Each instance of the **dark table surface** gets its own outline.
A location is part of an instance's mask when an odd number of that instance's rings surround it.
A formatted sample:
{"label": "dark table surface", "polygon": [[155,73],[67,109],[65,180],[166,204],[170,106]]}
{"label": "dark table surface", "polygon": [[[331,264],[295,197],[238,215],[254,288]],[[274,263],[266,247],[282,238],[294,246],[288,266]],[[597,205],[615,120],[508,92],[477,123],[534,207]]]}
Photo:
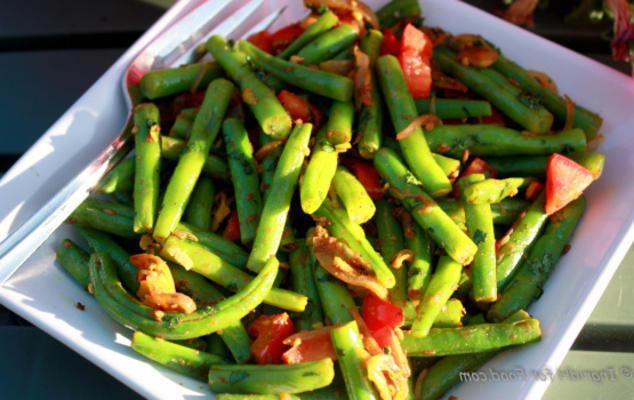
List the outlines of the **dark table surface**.
{"label": "dark table surface", "polygon": [[[96,1],[58,0],[54,2],[39,0],[25,0],[4,5],[0,18],[0,90],[2,94],[0,118],[3,122],[0,151],[0,174],[8,169],[20,156],[174,1],[170,0],[130,1],[126,0]],[[90,398],[139,398],[136,394],[81,357],[36,328],[0,306],[0,398],[83,398],[90,394]],[[624,366],[634,369],[634,248],[630,250],[562,365],[577,370],[603,371]],[[609,45],[601,36],[602,27],[574,31],[560,23],[568,7],[568,2],[562,2],[546,11],[537,11],[535,29],[537,33],[626,73],[631,73],[627,64],[613,62],[609,54]],[[597,383],[588,378],[577,380],[555,380],[544,397],[549,399],[632,398],[632,382],[626,379]],[[472,0],[471,3],[489,10],[502,7],[501,1]]]}

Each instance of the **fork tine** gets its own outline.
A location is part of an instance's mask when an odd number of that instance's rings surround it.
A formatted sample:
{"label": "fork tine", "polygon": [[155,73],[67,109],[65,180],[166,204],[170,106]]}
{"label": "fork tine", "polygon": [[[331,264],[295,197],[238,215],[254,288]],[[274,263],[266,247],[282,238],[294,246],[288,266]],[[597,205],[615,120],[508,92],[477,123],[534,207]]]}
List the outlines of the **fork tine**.
{"label": "fork tine", "polygon": [[247,38],[252,35],[261,31],[268,29],[283,13],[287,7],[285,4],[284,6],[277,10],[273,13],[263,19],[260,23],[256,25],[246,33],[240,36],[240,38]]}

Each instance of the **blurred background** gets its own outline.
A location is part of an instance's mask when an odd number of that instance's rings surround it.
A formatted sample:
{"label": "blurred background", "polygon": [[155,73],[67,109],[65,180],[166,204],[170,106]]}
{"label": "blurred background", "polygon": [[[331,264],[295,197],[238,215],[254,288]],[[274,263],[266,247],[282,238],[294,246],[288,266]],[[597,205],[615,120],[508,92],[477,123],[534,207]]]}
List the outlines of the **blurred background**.
{"label": "blurred background", "polygon": [[[0,92],[2,96],[0,114],[3,128],[0,135],[0,175],[6,171],[79,96],[155,21],[176,1],[170,0],[114,0],[104,1],[84,0],[23,0],[3,3],[0,15]],[[89,389],[91,398],[138,398],[134,393],[56,341],[0,306],[0,398],[81,398]],[[495,13],[544,37],[585,55],[631,76],[631,64],[624,59],[631,54],[634,35],[630,22],[630,4],[625,0],[471,0],[467,2],[488,12]],[[630,251],[563,364],[575,368],[599,368],[634,364],[634,267],[634,252]],[[544,398],[631,398],[632,382],[621,382],[598,385],[591,382],[569,382],[555,381]],[[617,33],[615,38],[615,17]]]}

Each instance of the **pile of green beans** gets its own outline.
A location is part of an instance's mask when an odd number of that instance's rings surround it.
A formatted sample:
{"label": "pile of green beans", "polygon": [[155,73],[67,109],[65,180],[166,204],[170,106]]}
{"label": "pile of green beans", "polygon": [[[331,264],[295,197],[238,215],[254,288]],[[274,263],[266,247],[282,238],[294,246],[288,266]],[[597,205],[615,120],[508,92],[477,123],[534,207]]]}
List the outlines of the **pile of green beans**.
{"label": "pile of green beans", "polygon": [[[586,152],[602,121],[599,116],[577,105],[570,129],[560,128],[566,120],[566,100],[544,88],[520,66],[503,56],[485,69],[457,61],[455,42],[435,45],[431,62],[444,73],[461,82],[467,91],[459,99],[449,95],[433,80],[431,97],[413,99],[399,58],[381,52],[387,27],[400,36],[406,23],[422,24],[418,0],[392,0],[361,28],[336,10],[318,6],[302,25],[304,30],[283,47],[273,42],[274,55],[248,41],[211,36],[204,47],[215,61],[150,72],[138,83],[142,99],[133,111],[134,151],[105,175],[91,196],[73,211],[67,222],[75,226],[80,240],[64,239],[57,250],[57,262],[115,321],[134,331],[131,348],[159,365],[204,382],[219,399],[380,399],[402,377],[401,398],[438,399],[459,382],[460,373],[476,370],[503,350],[541,340],[540,322],[525,311],[537,300],[581,219],[587,202],[582,195],[551,216],[545,212],[548,162],[553,153],[562,153],[600,178],[606,156]],[[287,312],[296,333],[319,336],[321,341],[296,365],[283,356],[279,363],[256,364],[260,337],[251,336],[250,324],[259,317]],[[176,297],[188,296],[197,308],[188,314],[147,300],[148,287]],[[371,323],[370,301],[391,303],[378,309],[396,310],[380,328]],[[134,264],[141,252],[166,261],[151,274]],[[347,77],[320,69],[327,60],[331,65],[356,65]],[[492,169],[474,171],[468,168],[477,156]],[[503,124],[479,124],[479,120],[501,113]],[[370,60],[367,75],[360,77],[360,60]],[[429,117],[433,113],[433,124],[409,126]],[[302,345],[295,335],[285,350]],[[302,104],[287,104],[291,97],[302,100]],[[155,287],[148,275],[162,280]]]}

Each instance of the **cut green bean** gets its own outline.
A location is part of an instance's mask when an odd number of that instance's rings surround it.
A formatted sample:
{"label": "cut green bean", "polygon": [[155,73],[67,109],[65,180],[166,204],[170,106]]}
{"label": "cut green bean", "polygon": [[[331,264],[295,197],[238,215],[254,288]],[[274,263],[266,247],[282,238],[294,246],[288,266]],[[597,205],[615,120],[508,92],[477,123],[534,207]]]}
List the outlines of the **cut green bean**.
{"label": "cut green bean", "polygon": [[336,15],[331,11],[326,11],[309,27],[287,47],[279,54],[276,56],[282,59],[287,59],[296,54],[298,51],[318,37],[329,30],[339,21]]}
{"label": "cut green bean", "polygon": [[421,9],[417,0],[393,0],[375,12],[379,20],[381,28],[387,28],[392,26],[399,22],[400,20],[411,17],[419,17],[421,14]]}
{"label": "cut green bean", "polygon": [[373,66],[378,58],[379,57],[382,44],[383,40],[383,34],[380,30],[374,29],[368,29],[365,35],[361,38],[360,45],[361,50],[369,56],[370,60],[370,65]]}
{"label": "cut green bean", "polygon": [[401,266],[398,270],[391,266],[391,262],[394,258],[404,247],[404,239],[401,225],[396,219],[393,214],[394,207],[384,198],[376,201],[376,215],[375,222],[379,240],[379,249],[386,263],[394,275],[396,283],[390,291],[390,301],[395,304],[402,305],[407,301],[407,274],[408,270],[405,265]]}
{"label": "cut green bean", "polygon": [[374,203],[368,194],[365,188],[356,178],[353,174],[343,167],[339,166],[336,171],[332,184],[335,191],[344,206],[349,217],[352,222],[358,224],[362,224],[368,221],[374,216],[376,209]]}
{"label": "cut green bean", "polygon": [[134,181],[135,165],[136,161],[134,157],[130,157],[123,160],[106,174],[97,186],[96,191],[98,193],[102,193],[109,194],[117,192],[126,192],[132,189],[134,185]]}
{"label": "cut green bean", "polygon": [[224,76],[224,72],[220,66],[214,62],[206,63],[194,64],[181,67],[162,70],[152,71],[144,75],[140,83],[141,92],[143,96],[151,100],[183,92],[187,92],[197,88],[203,89],[214,79]]}
{"label": "cut green bean", "polygon": [[[356,307],[354,301],[348,289],[341,285],[341,283],[329,274],[319,265],[315,263],[314,274],[315,282],[324,314],[330,322],[330,324],[343,324],[353,319],[349,311],[350,307]],[[312,258],[312,246],[309,250]]]}
{"label": "cut green bean", "polygon": [[131,345],[132,348],[139,353],[163,365],[167,368],[188,376],[201,380],[206,380],[208,370],[210,365],[228,363],[222,357],[193,349],[163,340],[158,340],[140,331],[136,331],[133,335]]}
{"label": "cut green bean", "polygon": [[299,393],[314,390],[328,386],[334,378],[334,366],[331,359],[327,358],[318,361],[306,362],[290,365],[212,365],[209,370],[208,381],[211,391],[218,393],[249,393],[272,394]]}
{"label": "cut green bean", "polygon": [[413,224],[414,234],[410,237],[406,237],[407,249],[414,251],[414,257],[408,268],[407,295],[409,300],[415,301],[419,301],[424,293],[430,279],[432,271],[432,253],[431,242],[426,234],[418,224]]}
{"label": "cut green bean", "polygon": [[291,199],[296,188],[312,130],[312,124],[302,124],[295,126],[283,150],[276,168],[269,194],[265,200],[252,249],[247,264],[247,269],[258,272],[270,257],[271,258],[278,252],[290,206]]}
{"label": "cut green bean", "polygon": [[458,327],[462,326],[462,319],[466,312],[464,306],[460,300],[455,298],[450,298],[443,306],[440,311],[433,323],[433,328],[451,328]]}
{"label": "cut green bean", "polygon": [[201,177],[196,184],[184,213],[184,220],[197,229],[204,231],[209,231],[211,224],[211,218],[215,188],[212,180],[206,177]]}
{"label": "cut green bean", "polygon": [[89,254],[69,239],[64,239],[58,248],[56,254],[56,259],[63,268],[85,289],[90,282],[90,280],[88,268]]}
{"label": "cut green bean", "polygon": [[[468,118],[473,117],[490,116],[492,113],[489,101],[477,100],[453,99],[435,98],[433,99],[414,99],[419,114],[423,114],[432,113],[442,119]],[[431,109],[432,103],[434,108],[433,113]]]}
{"label": "cut green bean", "polygon": [[374,71],[371,71],[372,93],[372,106],[363,105],[359,116],[358,129],[361,137],[357,146],[359,153],[363,158],[372,159],[382,145],[383,133],[383,111],[382,102],[379,85]]}
{"label": "cut green bean", "polygon": [[342,24],[337,27],[321,34],[299,50],[296,56],[301,57],[302,64],[307,65],[317,65],[322,62],[330,59],[341,51],[347,48],[356,41],[358,36],[355,28],[348,24]]}
{"label": "cut green bean", "polygon": [[262,203],[257,168],[252,147],[245,128],[241,121],[235,118],[229,118],[224,121],[223,130],[228,162],[231,174],[240,229],[241,243],[250,244],[254,239],[262,208]]}
{"label": "cut green bean", "polygon": [[304,66],[291,63],[272,56],[246,41],[243,40],[238,43],[239,48],[249,56],[252,62],[260,68],[270,73],[277,78],[289,84],[294,85],[309,92],[337,100],[342,101],[350,101],[352,97],[354,88],[353,81],[349,78]]}
{"label": "cut green bean", "polygon": [[185,139],[189,138],[197,112],[198,112],[198,108],[190,108],[181,110],[180,114],[175,119],[171,129],[170,128],[169,136],[178,138]]}
{"label": "cut green bean", "polygon": [[[213,154],[209,154],[205,160],[202,169],[202,174],[219,180],[228,182],[230,174],[228,164],[219,157]],[[168,160],[178,160],[186,145],[186,142],[176,138],[164,136],[161,136],[161,153],[162,157]]]}
{"label": "cut green bean", "polygon": [[470,204],[487,204],[498,203],[507,197],[512,197],[516,195],[521,187],[525,187],[535,179],[531,178],[513,177],[504,179],[493,179],[491,178],[472,183],[465,187],[463,195],[463,202]]}
{"label": "cut green bean", "polygon": [[327,137],[327,132],[326,128],[322,128],[318,132],[313,150],[309,161],[300,184],[300,198],[302,210],[307,214],[313,214],[320,207],[327,195],[336,172],[337,166],[338,155],[335,148]]}
{"label": "cut green bean", "polygon": [[[395,57],[390,55],[383,55],[377,61],[377,68],[379,81],[381,85],[383,95],[389,110],[395,130],[400,132],[406,129],[418,115],[414,101],[408,88],[399,63]],[[413,132],[398,142],[405,160],[415,176],[422,184],[432,197],[444,196],[451,191],[451,185],[447,177],[432,156],[422,129],[418,126]]]}
{"label": "cut green bean", "polygon": [[154,229],[153,236],[157,241],[165,240],[175,228],[181,217],[200,174],[210,149],[220,129],[221,122],[227,109],[230,98],[234,90],[234,86],[231,82],[224,79],[215,79],[208,87],[203,102],[196,117],[191,135],[168,184]]}
{"label": "cut green bean", "polygon": [[298,331],[303,330],[310,330],[323,324],[323,314],[313,270],[315,267],[322,268],[315,265],[315,261],[309,252],[304,243],[299,243],[297,249],[290,254],[289,260],[292,277],[292,285],[295,292],[304,295],[308,298],[308,303],[305,310],[296,319],[295,325]]}
{"label": "cut green bean", "polygon": [[335,145],[349,143],[352,137],[352,129],[354,117],[354,106],[352,102],[348,102],[334,101],[330,107],[329,118],[327,124],[327,129],[328,139]]}

